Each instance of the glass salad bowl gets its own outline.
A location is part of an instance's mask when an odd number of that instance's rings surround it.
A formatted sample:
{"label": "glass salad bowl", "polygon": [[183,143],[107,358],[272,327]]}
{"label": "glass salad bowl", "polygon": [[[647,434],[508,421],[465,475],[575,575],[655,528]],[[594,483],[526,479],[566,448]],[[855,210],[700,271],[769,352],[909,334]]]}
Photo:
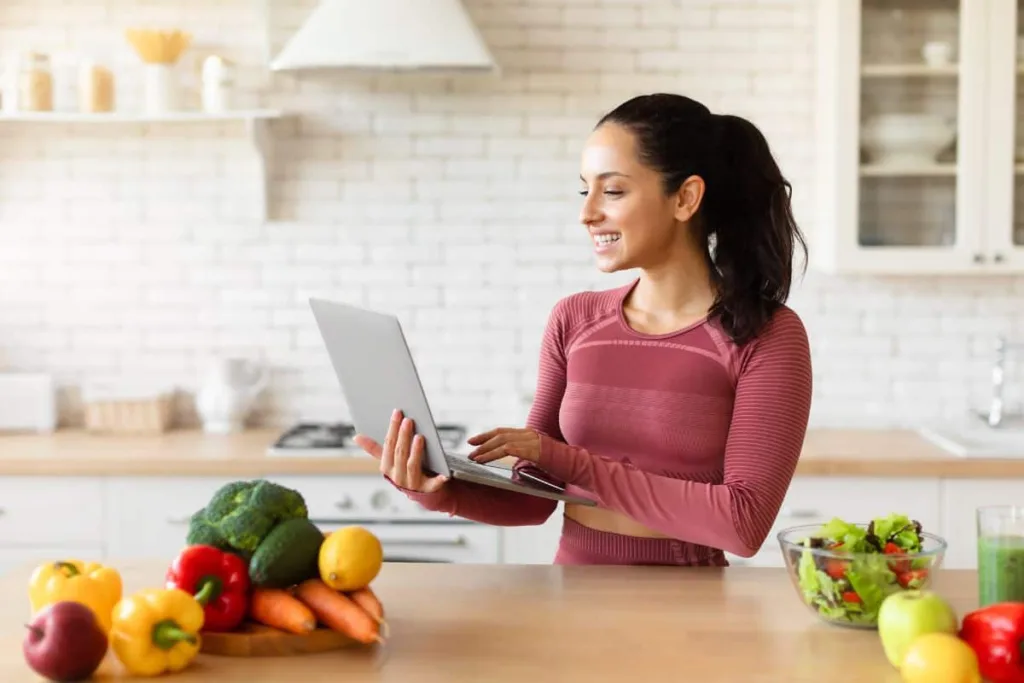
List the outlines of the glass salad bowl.
{"label": "glass salad bowl", "polygon": [[927,588],[935,571],[940,568],[948,543],[939,536],[922,531],[920,523],[902,515],[891,515],[866,523],[849,523],[836,518],[824,524],[795,526],[783,530],[777,535],[789,577],[800,599],[821,619],[830,624],[856,628],[875,629],[880,605],[888,595],[901,591]]}

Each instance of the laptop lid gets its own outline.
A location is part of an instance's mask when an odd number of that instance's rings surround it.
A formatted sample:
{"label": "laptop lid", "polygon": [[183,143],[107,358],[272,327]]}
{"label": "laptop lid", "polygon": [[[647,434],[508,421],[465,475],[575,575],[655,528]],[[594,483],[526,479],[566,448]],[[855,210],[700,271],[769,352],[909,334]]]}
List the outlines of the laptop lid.
{"label": "laptop lid", "polygon": [[424,467],[436,474],[450,475],[442,444],[408,345],[397,316],[335,301],[311,298],[309,302],[357,431],[381,443],[385,440],[393,410],[398,409],[414,421],[415,429],[425,439]]}

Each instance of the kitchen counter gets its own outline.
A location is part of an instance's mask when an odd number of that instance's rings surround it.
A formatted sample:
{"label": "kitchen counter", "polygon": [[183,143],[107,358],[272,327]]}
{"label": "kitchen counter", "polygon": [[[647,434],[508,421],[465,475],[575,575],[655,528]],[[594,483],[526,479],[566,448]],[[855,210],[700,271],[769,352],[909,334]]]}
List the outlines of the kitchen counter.
{"label": "kitchen counter", "polygon": [[[119,436],[95,435],[75,430],[59,431],[51,435],[0,435],[0,476],[23,475],[97,476],[228,476],[247,477],[313,474],[377,474],[377,462],[356,450],[351,457],[325,457],[267,456],[266,451],[283,430],[264,428],[233,435],[210,435],[191,430],[172,431],[159,436]],[[797,471],[797,476],[839,476],[985,478],[1024,477],[1024,459],[960,458],[947,453],[910,430],[810,429]]]}
{"label": "kitchen counter", "polygon": [[[594,567],[387,564],[373,585],[385,606],[391,632],[387,646],[272,659],[246,659],[200,655],[186,671],[165,678],[183,683],[285,681],[364,681],[429,683],[553,681],[696,680],[711,682],[751,681],[897,683],[900,675],[886,661],[876,632],[848,629],[822,624],[800,603],[783,569],[628,567]],[[0,679],[6,683],[37,683],[37,678],[22,660],[21,647],[27,610],[25,590],[29,566],[0,579]],[[962,615],[974,606],[976,598],[974,572],[939,571],[934,586]],[[166,565],[157,561],[119,564],[128,592],[160,583]],[[108,652],[99,681],[124,680],[123,670]]]}

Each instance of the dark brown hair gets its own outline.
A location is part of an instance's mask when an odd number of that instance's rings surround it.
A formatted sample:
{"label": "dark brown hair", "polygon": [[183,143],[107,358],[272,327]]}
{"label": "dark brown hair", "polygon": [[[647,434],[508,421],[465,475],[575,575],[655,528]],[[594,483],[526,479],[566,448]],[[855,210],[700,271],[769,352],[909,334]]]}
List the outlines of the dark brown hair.
{"label": "dark brown hair", "polygon": [[662,174],[665,193],[675,193],[689,176],[700,176],[705,182],[705,193],[694,222],[708,248],[706,255],[717,295],[711,311],[737,344],[754,338],[790,293],[795,247],[803,248],[806,268],[807,245],[791,211],[791,185],[782,174],[761,131],[749,121],[739,116],[714,114],[702,103],[681,95],[657,93],[631,98],[602,117],[597,126],[610,122],[625,127],[635,135],[641,162]]}

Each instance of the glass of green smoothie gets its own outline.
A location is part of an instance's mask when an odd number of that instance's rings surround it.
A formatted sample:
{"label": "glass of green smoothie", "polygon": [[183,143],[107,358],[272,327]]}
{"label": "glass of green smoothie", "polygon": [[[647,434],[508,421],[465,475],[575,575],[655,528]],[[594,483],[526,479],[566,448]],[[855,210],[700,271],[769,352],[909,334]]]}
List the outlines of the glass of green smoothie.
{"label": "glass of green smoothie", "polygon": [[979,605],[983,606],[1006,601],[1024,601],[1024,506],[1005,505],[982,506],[976,510]]}

